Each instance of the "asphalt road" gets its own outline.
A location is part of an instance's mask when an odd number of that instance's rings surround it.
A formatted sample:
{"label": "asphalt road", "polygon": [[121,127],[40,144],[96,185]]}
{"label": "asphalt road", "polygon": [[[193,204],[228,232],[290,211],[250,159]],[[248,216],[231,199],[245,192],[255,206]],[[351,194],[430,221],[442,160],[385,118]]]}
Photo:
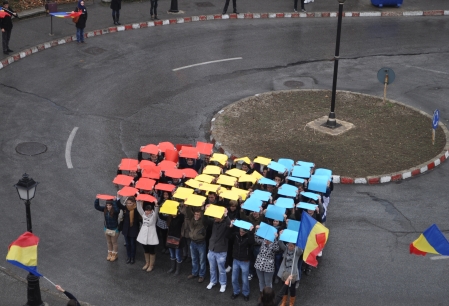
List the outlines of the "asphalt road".
{"label": "asphalt road", "polygon": [[[156,269],[150,275],[139,270],[143,261],[142,250],[138,249],[138,263],[132,267],[124,263],[125,251],[120,242],[119,261],[111,264],[105,260],[106,248],[102,231],[102,216],[92,208],[96,193],[114,193],[112,180],[121,157],[136,157],[140,145],[162,141],[177,143],[193,143],[197,140],[206,140],[211,117],[223,107],[241,98],[266,91],[288,89],[283,82],[290,80],[303,81],[304,88],[331,89],[336,19],[323,19],[214,21],[209,23],[195,23],[122,32],[88,39],[86,45],[67,44],[41,52],[2,69],[0,76],[2,120],[0,124],[1,141],[0,164],[3,174],[0,178],[3,202],[0,245],[6,246],[26,229],[24,209],[12,186],[25,171],[40,183],[32,207],[34,231],[41,239],[39,251],[39,269],[44,275],[65,287],[83,301],[96,305],[191,305],[206,304],[225,305],[230,302],[231,283],[225,294],[205,289],[208,279],[202,285],[186,280],[190,267],[184,265],[181,278],[167,277],[168,259],[166,255],[158,255]],[[408,245],[426,228],[436,222],[447,234],[449,213],[446,194],[448,163],[412,180],[376,186],[337,186],[332,195],[327,225],[330,229],[330,238],[318,269],[300,282],[300,305],[445,305],[449,297],[446,284],[449,280],[448,261],[408,255]],[[396,81],[388,88],[388,96],[431,113],[439,107],[443,123],[447,123],[448,70],[447,17],[387,18],[344,19],[338,88],[382,96],[384,87],[376,80],[377,70],[386,66],[396,71]],[[31,157],[16,154],[15,148],[20,142],[35,141],[49,146],[46,153]],[[65,153],[67,140],[74,127],[79,127],[71,151],[72,169],[67,168]],[[236,57],[243,59],[171,71],[176,68],[203,62]],[[256,303],[257,281],[253,279],[250,304]],[[5,259],[6,247],[0,250]],[[237,304],[249,304],[238,299]]]}

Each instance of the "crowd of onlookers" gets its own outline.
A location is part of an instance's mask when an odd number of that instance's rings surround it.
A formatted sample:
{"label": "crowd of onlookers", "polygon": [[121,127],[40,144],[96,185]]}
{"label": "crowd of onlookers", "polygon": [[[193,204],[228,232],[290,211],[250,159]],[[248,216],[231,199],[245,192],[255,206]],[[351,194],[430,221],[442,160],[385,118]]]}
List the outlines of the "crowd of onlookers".
{"label": "crowd of onlookers", "polygon": [[[330,174],[323,191],[309,190],[309,182],[316,170],[314,163],[284,159],[276,161],[258,156],[252,161],[247,157],[231,160],[226,155],[212,152],[212,144],[198,143],[196,147],[185,146],[176,148],[172,143],[165,142],[158,145],[148,145],[141,148],[137,159],[122,159],[114,183],[119,189],[116,196],[98,194],[94,207],[104,214],[104,229],[108,247],[107,260],[112,262],[118,259],[118,239],[120,231],[126,240],[126,263],[134,265],[138,243],[142,246],[146,264],[141,268],[149,273],[154,270],[156,262],[156,247],[170,256],[170,268],[167,272],[178,276],[183,265],[189,264],[190,274],[186,277],[201,283],[205,281],[207,264],[210,278],[207,289],[220,285],[220,292],[225,292],[227,284],[227,273],[232,273],[232,300],[242,296],[245,301],[249,300],[250,290],[249,281],[257,276],[259,282],[260,304],[268,305],[266,300],[274,299],[273,284],[282,281],[284,285],[278,301],[285,305],[294,305],[298,286],[302,274],[310,275],[312,268],[302,260],[302,249],[297,246],[296,241],[283,241],[281,237],[284,231],[300,221],[303,211],[319,222],[325,222],[330,193],[333,187]],[[271,237],[265,232],[265,228],[274,229]],[[273,215],[274,208],[278,214]]]}

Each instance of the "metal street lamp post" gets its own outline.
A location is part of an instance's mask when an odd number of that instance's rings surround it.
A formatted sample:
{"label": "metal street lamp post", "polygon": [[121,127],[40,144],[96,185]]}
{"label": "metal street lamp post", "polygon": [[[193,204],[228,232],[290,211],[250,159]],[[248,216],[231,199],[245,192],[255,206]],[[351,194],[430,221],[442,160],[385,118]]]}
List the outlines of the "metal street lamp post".
{"label": "metal street lamp post", "polygon": [[340,39],[341,33],[341,29],[343,10],[343,5],[346,0],[338,0],[339,4],[338,23],[337,31],[336,46],[334,60],[334,65],[333,84],[332,89],[331,108],[329,116],[325,126],[329,128],[334,128],[338,127],[336,120],[335,111],[336,88],[337,84],[338,65],[339,57]]}
{"label": "metal street lamp post", "polygon": [[[32,233],[32,227],[30,207],[30,200],[34,198],[38,182],[36,182],[25,173],[19,181],[18,183],[14,185],[19,195],[20,199],[25,201],[26,213],[27,231]],[[27,302],[24,306],[41,306],[45,304],[42,302],[39,281],[39,277],[38,277],[31,273],[29,273],[27,277]]]}

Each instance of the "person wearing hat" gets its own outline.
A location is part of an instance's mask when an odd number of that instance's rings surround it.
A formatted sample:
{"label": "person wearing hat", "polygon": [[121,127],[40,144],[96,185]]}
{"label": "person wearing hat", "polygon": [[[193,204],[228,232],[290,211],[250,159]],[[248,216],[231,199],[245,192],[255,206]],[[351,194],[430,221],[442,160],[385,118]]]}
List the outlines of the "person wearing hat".
{"label": "person wearing hat", "polygon": [[0,26],[2,34],[2,42],[3,54],[7,55],[11,52],[13,52],[14,51],[9,48],[9,43],[13,26],[11,15],[18,17],[17,13],[16,13],[11,9],[9,7],[9,2],[5,0],[4,2],[3,0],[3,10],[7,13],[4,18],[0,18]]}
{"label": "person wearing hat", "polygon": [[117,241],[119,236],[118,225],[118,216],[120,212],[116,201],[107,200],[105,206],[101,206],[98,197],[94,203],[95,209],[104,213],[104,230],[107,243],[108,247],[108,253],[107,260],[113,262],[118,258],[118,245]]}
{"label": "person wearing hat", "polygon": [[159,242],[156,230],[156,224],[158,217],[159,206],[156,199],[154,209],[150,203],[138,201],[137,205],[137,209],[139,213],[142,217],[142,225],[140,231],[138,235],[137,240],[144,248],[145,264],[142,269],[150,272],[153,270],[155,261],[155,250]]}

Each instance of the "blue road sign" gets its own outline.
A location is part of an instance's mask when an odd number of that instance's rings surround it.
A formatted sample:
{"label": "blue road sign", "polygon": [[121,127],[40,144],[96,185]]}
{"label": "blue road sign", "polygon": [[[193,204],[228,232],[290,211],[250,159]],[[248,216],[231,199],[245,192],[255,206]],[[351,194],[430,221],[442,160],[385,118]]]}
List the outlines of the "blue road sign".
{"label": "blue road sign", "polygon": [[439,110],[437,109],[434,111],[432,123],[433,127],[433,129],[436,129],[438,125],[439,119]]}

